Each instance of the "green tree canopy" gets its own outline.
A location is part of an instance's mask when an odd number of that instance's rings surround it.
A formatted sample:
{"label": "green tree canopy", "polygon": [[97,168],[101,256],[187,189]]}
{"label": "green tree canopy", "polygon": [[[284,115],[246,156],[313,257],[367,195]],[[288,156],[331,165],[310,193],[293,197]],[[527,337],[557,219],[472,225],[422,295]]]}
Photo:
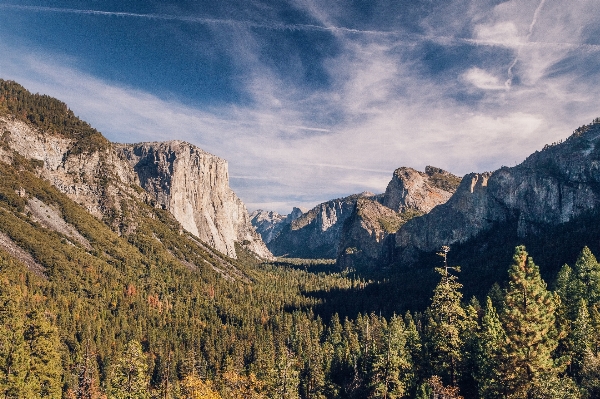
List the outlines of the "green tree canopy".
{"label": "green tree canopy", "polygon": [[555,313],[560,302],[558,296],[547,290],[546,284],[541,278],[538,267],[528,255],[524,246],[517,246],[513,258],[513,263],[509,270],[509,281],[504,300],[505,306],[501,318],[506,334],[507,343],[506,347],[507,365],[506,373],[504,377],[506,387],[514,397],[529,398],[535,385],[543,381],[555,378],[560,370],[560,362],[556,362],[551,356],[558,344],[558,332],[555,324],[556,320]]}

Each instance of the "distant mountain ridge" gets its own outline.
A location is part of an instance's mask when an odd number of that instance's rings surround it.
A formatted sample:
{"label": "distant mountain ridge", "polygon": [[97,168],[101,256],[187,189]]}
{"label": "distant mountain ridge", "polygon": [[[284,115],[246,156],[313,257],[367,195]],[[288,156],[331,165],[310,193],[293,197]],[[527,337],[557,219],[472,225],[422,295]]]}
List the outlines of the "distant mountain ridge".
{"label": "distant mountain ridge", "polygon": [[265,244],[267,244],[277,237],[284,227],[292,223],[296,219],[306,212],[304,208],[293,207],[292,212],[286,216],[281,215],[274,211],[266,211],[261,209],[254,211],[250,214],[251,223],[255,227],[256,232],[260,234]]}
{"label": "distant mountain ridge", "polygon": [[407,221],[428,213],[437,206],[446,202],[456,190],[462,179],[442,169],[431,166],[427,166],[424,173],[408,167],[402,167],[395,170],[384,194],[375,199],[359,199],[353,212],[344,225],[340,237],[340,242],[337,257],[337,263],[342,268],[353,268],[359,270],[372,269],[389,264],[394,259],[394,252],[395,234]]}
{"label": "distant mountain ridge", "polygon": [[267,246],[275,256],[318,258],[336,258],[340,267],[374,267],[377,263],[386,262],[390,239],[386,238],[396,232],[401,225],[411,218],[428,212],[436,206],[448,200],[462,179],[442,169],[428,165],[424,173],[408,167],[402,167],[395,170],[385,192],[377,195],[366,192],[322,203],[293,220],[289,225],[279,222],[281,227],[277,235],[267,242]]}
{"label": "distant mountain ridge", "polygon": [[588,212],[597,210],[600,205],[600,120],[596,119],[592,124],[579,127],[566,141],[543,147],[543,151],[536,151],[520,164],[513,167],[503,167],[493,172],[467,174],[452,197],[444,204],[434,209],[428,214],[407,222],[397,233],[395,239],[396,262],[409,263],[421,252],[433,252],[443,245],[449,245],[466,242],[490,230],[497,224],[514,221],[517,236],[522,238],[542,233],[547,227],[560,225]]}
{"label": "distant mountain ridge", "polygon": [[316,258],[334,259],[337,254],[340,235],[345,221],[352,213],[358,199],[364,197],[371,198],[376,196],[372,193],[366,192],[332,200],[319,204],[292,221],[289,225],[285,225],[279,234],[266,245],[275,256],[286,256],[298,258]]}

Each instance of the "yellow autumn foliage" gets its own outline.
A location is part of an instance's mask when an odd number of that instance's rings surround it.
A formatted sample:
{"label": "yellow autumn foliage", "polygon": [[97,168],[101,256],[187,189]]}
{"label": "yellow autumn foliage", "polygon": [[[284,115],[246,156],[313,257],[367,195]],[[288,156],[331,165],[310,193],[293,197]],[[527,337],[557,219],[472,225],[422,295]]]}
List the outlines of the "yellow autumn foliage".
{"label": "yellow autumn foliage", "polygon": [[208,380],[204,381],[196,375],[189,375],[182,380],[181,388],[181,392],[184,398],[189,399],[222,399],[218,392],[213,389],[212,381]]}

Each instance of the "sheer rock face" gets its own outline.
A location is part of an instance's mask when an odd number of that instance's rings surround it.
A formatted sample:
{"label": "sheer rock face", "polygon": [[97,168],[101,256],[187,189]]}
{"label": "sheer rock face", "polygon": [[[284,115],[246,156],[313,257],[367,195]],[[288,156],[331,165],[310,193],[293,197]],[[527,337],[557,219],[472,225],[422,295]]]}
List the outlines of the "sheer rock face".
{"label": "sheer rock face", "polygon": [[251,222],[266,244],[272,241],[276,237],[278,236],[285,226],[291,224],[296,219],[302,215],[306,210],[300,208],[294,207],[291,213],[286,216],[281,215],[273,211],[257,210],[251,213],[250,216]]}
{"label": "sheer rock face", "polygon": [[460,182],[460,178],[438,168],[427,166],[424,173],[408,167],[402,167],[395,170],[384,195],[380,202],[364,199],[359,199],[351,216],[346,222],[342,231],[337,262],[340,267],[367,268],[372,268],[378,265],[389,263],[393,257],[394,241],[394,234],[406,221],[412,218],[429,212],[435,207],[446,202],[456,190]]}
{"label": "sheer rock face", "polygon": [[320,204],[302,215],[284,227],[279,235],[269,243],[268,247],[274,255],[307,258],[326,258],[331,259],[336,258],[338,250],[340,237],[343,225],[347,218],[351,215],[357,200],[363,197],[374,197],[373,193],[363,193],[328,201]]}
{"label": "sheer rock face", "polygon": [[[3,115],[0,119],[0,130],[3,134],[3,141],[11,150],[16,152],[25,158],[39,162],[38,172],[41,177],[47,180],[59,190],[84,207],[97,218],[102,218],[109,213],[120,213],[121,198],[129,196],[144,197],[144,195],[137,192],[131,186],[136,184],[137,178],[128,164],[119,158],[110,144],[105,150],[95,152],[74,154],[70,152],[74,144],[72,140],[40,131],[23,122]],[[10,154],[5,152],[3,158],[10,163]]]}
{"label": "sheer rock face", "polygon": [[389,248],[390,236],[394,234],[386,228],[385,221],[393,223],[400,220],[398,213],[374,200],[365,198],[361,198],[357,201],[356,206],[351,215],[344,224],[340,240],[337,263],[340,268],[349,268],[362,269],[375,267],[385,255],[385,248]]}
{"label": "sheer rock face", "polygon": [[270,258],[270,253],[252,226],[245,206],[229,187],[227,162],[184,142],[151,143],[132,145],[109,144],[102,150],[85,153],[71,152],[76,143],[66,138],[36,129],[25,123],[9,116],[0,116],[0,161],[12,163],[13,151],[28,159],[36,161],[38,174],[98,218],[113,221],[115,230],[126,229],[135,229],[135,219],[123,223],[122,205],[131,197],[158,204],[171,212],[184,228],[219,251],[232,257],[236,256],[234,242],[238,242],[261,257]]}
{"label": "sheer rock face", "polygon": [[246,207],[229,187],[228,166],[227,162],[188,143],[175,141],[126,145],[120,144],[116,146],[121,155],[131,166],[139,179],[139,183],[160,206],[170,211],[185,229],[219,251],[232,257],[236,258],[235,241],[263,258],[273,257],[252,226]]}
{"label": "sheer rock face", "polygon": [[251,222],[255,229],[261,236],[264,243],[267,244],[280,232],[283,227],[283,223],[286,219],[285,216],[273,211],[267,211],[259,209],[260,210],[253,211],[250,215]]}
{"label": "sheer rock face", "polygon": [[460,178],[448,172],[436,167],[427,166],[424,173],[408,167],[403,167],[399,168],[395,171],[391,180],[386,189],[383,201],[383,205],[396,211],[401,212],[407,209],[417,210],[424,213],[431,211],[434,207],[447,201],[456,190],[460,182]]}
{"label": "sheer rock face", "polygon": [[406,223],[396,234],[396,244],[399,256],[406,261],[410,261],[416,251],[435,251],[442,246],[465,241],[493,227],[497,222],[516,221],[517,234],[522,237],[539,232],[546,226],[563,223],[600,206],[600,124],[581,127],[564,142],[546,148],[529,156],[523,163],[514,167],[504,167],[492,173],[472,174],[466,175],[456,193],[444,204],[432,210],[429,214]]}

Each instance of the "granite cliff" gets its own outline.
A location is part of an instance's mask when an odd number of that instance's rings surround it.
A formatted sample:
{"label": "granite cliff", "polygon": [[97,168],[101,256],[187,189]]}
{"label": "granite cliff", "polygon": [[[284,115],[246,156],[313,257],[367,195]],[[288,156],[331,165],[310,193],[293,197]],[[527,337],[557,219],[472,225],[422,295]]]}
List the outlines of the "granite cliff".
{"label": "granite cliff", "polygon": [[258,255],[265,258],[272,256],[252,225],[246,207],[229,186],[228,165],[226,161],[185,142],[179,141],[170,141],[134,144],[115,144],[115,150],[130,166],[135,173],[140,185],[158,205],[172,213],[185,229],[219,251],[232,257],[236,258],[235,245],[236,241]]}
{"label": "granite cliff", "polygon": [[396,231],[410,219],[426,214],[437,206],[446,202],[456,190],[461,179],[444,170],[431,166],[427,166],[424,173],[408,167],[402,167],[395,170],[383,196],[377,201],[363,198],[359,199],[350,217],[346,220],[341,233],[337,262],[340,267],[345,268],[350,267],[358,269],[373,268],[379,265],[389,264],[393,258]]}
{"label": "granite cliff", "polygon": [[598,208],[600,204],[600,122],[578,128],[565,142],[549,145],[531,155],[522,163],[514,167],[503,167],[491,173],[473,173],[465,176],[456,192],[446,203],[435,208],[428,214],[408,222],[395,234],[396,256],[399,261],[408,262],[415,259],[418,252],[433,252],[442,246],[465,242],[493,228],[500,223],[514,225],[515,233],[521,238],[542,233],[546,228],[559,225]]}
{"label": "granite cliff", "polygon": [[38,174],[76,202],[85,207],[91,214],[112,224],[114,228],[119,228],[120,218],[125,199],[131,197],[144,199],[145,195],[132,187],[137,183],[137,179],[130,166],[119,157],[107,140],[100,145],[92,147],[89,152],[78,150],[78,140],[39,129],[10,115],[2,115],[0,119],[0,129],[3,147],[0,151],[0,159],[7,163],[15,163],[15,153],[27,160],[32,160],[35,164]]}
{"label": "granite cliff", "polygon": [[97,131],[74,115],[65,104],[48,96],[32,95],[16,83],[0,80],[0,161],[10,164],[25,162],[32,164],[38,176],[46,180],[97,218],[101,219],[122,235],[135,231],[137,224],[136,200],[168,210],[185,229],[216,250],[231,257],[236,257],[235,242],[267,259],[272,256],[251,224],[246,207],[230,188],[227,162],[190,144],[178,141],[129,145],[111,143]]}
{"label": "granite cliff", "polygon": [[266,245],[274,255],[304,258],[327,258],[332,259],[337,256],[341,232],[345,221],[352,213],[359,198],[375,198],[374,194],[366,192],[324,202],[318,205],[294,220],[288,225],[284,226],[279,235]]}
{"label": "granite cliff", "polygon": [[398,212],[402,212],[406,210],[412,210],[424,213],[428,213],[436,206],[446,202],[456,190],[461,180],[460,178],[442,169],[431,166],[426,166],[425,172],[421,172],[409,167],[402,167],[395,170],[393,176],[386,189],[382,202],[384,206]]}

